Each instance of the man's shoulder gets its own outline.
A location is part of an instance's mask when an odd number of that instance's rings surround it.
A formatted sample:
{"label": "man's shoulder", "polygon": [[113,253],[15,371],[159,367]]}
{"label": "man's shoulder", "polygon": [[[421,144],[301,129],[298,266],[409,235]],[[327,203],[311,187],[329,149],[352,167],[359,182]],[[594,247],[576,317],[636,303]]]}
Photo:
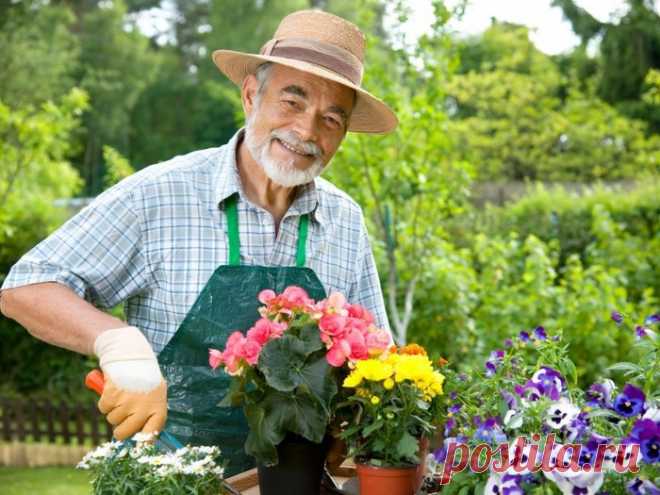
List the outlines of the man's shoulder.
{"label": "man's shoulder", "polygon": [[357,214],[362,215],[362,208],[351,196],[327,180],[319,177],[315,180],[315,184],[319,193],[321,203],[328,208],[346,210]]}
{"label": "man's shoulder", "polygon": [[97,200],[109,199],[114,197],[128,195],[145,197],[146,196],[153,197],[165,192],[175,194],[183,188],[191,187],[202,190],[211,190],[212,177],[221,162],[226,146],[220,146],[191,152],[173,157],[169,159],[143,168],[120,182],[100,195]]}

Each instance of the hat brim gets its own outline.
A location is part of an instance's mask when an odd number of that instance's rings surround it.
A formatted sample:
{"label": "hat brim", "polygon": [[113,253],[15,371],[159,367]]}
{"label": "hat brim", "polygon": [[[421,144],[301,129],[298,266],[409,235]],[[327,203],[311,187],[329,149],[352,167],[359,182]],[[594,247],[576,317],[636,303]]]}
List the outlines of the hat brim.
{"label": "hat brim", "polygon": [[356,102],[351,115],[348,130],[352,132],[369,133],[387,133],[393,131],[398,123],[398,119],[392,110],[382,101],[338,74],[315,64],[283,57],[258,55],[228,50],[215,50],[212,57],[215,64],[230,80],[240,87],[245,77],[255,72],[258,66],[266,62],[272,62],[313,74],[346,86],[356,91]]}

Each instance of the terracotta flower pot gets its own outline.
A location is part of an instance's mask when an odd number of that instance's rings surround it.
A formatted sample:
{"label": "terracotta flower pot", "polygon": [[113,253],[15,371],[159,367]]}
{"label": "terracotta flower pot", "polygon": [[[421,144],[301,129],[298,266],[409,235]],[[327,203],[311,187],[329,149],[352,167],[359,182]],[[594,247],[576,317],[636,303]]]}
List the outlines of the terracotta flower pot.
{"label": "terracotta flower pot", "polygon": [[426,469],[426,457],[429,451],[429,441],[426,437],[419,440],[419,451],[418,456],[420,460],[420,464],[407,467],[378,467],[366,464],[357,463],[356,465],[360,489],[360,495],[414,495],[421,487]]}
{"label": "terracotta flower pot", "polygon": [[378,467],[365,464],[356,464],[360,490],[360,495],[414,495],[418,466],[402,467]]}

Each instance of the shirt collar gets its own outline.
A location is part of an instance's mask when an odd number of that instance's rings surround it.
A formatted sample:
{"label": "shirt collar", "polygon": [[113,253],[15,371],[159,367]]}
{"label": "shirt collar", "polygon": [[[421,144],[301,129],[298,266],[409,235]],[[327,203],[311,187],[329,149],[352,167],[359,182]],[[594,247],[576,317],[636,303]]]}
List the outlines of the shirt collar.
{"label": "shirt collar", "polygon": [[[219,159],[216,169],[216,176],[214,180],[214,204],[219,207],[226,199],[238,192],[242,200],[246,200],[238,172],[236,159],[238,144],[243,140],[245,128],[240,128],[224,147]],[[320,200],[319,188],[316,179],[312,182],[298,187],[297,195],[285,216],[310,214],[313,219],[323,226],[323,218],[319,210]]]}

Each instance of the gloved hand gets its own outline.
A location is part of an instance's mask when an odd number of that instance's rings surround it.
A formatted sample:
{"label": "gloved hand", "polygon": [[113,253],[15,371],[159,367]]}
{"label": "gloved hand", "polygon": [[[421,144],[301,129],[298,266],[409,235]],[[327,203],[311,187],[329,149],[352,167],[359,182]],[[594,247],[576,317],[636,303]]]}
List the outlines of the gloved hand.
{"label": "gloved hand", "polygon": [[167,417],[167,386],[162,375],[155,355],[149,343],[137,327],[124,327],[105,331],[99,335],[94,344],[94,351],[100,361],[100,366],[104,374],[105,382],[103,393],[98,403],[99,410],[114,427],[113,433],[116,440],[123,440],[139,432],[150,433],[162,431]]}

